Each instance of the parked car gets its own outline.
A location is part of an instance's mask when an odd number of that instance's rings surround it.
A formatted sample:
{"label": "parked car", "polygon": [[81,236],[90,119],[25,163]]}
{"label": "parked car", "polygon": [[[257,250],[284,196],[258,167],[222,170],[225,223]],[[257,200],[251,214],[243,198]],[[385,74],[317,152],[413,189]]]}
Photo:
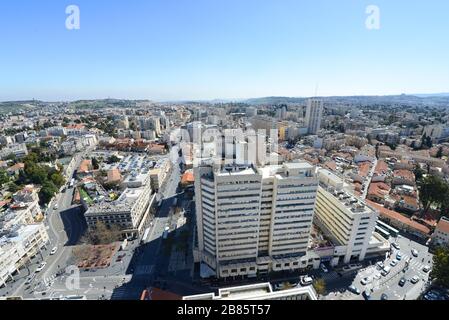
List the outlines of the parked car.
{"label": "parked car", "polygon": [[348,290],[352,293],[358,295],[360,295],[361,291],[353,285],[352,285],[348,287]]}
{"label": "parked car", "polygon": [[36,275],[34,274],[30,275],[26,280],[25,283],[26,285],[31,284],[34,279],[35,279]]}
{"label": "parked car", "polygon": [[385,277],[386,276],[390,273],[391,269],[391,267],[389,266],[387,266],[382,270],[381,275]]}
{"label": "parked car", "polygon": [[371,293],[367,290],[365,290],[362,295],[364,295],[362,296],[366,299],[364,300],[371,300]]}
{"label": "parked car", "polygon": [[431,267],[429,266],[424,266],[423,268],[423,272],[428,273],[431,269]]}
{"label": "parked car", "polygon": [[390,266],[394,267],[397,266],[398,262],[397,260],[393,260],[390,262]]}
{"label": "parked car", "polygon": [[56,205],[55,203],[54,210],[58,210],[59,207],[57,203]]}
{"label": "parked car", "polygon": [[396,258],[398,261],[402,260],[402,255],[399,251],[396,256]]}
{"label": "parked car", "polygon": [[57,252],[58,248],[59,247],[55,247],[51,250],[50,255],[53,255]]}
{"label": "parked car", "polygon": [[415,284],[419,282],[420,278],[418,276],[414,276],[410,281],[411,281],[411,283]]}
{"label": "parked car", "polygon": [[308,276],[302,276],[300,279],[300,284],[303,286],[308,286],[312,284],[313,282],[313,278],[312,278]]}
{"label": "parked car", "polygon": [[414,249],[411,251],[413,256],[416,257],[418,257],[419,253],[416,249]]}
{"label": "parked car", "polygon": [[381,261],[379,262],[377,262],[376,266],[378,270],[381,270],[385,267],[383,262]]}
{"label": "parked car", "polygon": [[323,264],[320,265],[321,270],[325,273],[328,273],[329,272],[325,265]]}
{"label": "parked car", "polygon": [[406,281],[406,279],[405,278],[401,278],[399,282],[399,286],[403,287],[405,285]]}
{"label": "parked car", "polygon": [[385,293],[384,292],[381,296],[381,300],[389,300],[389,298],[387,294]]}
{"label": "parked car", "polygon": [[40,266],[37,268],[35,272],[37,273],[42,271],[45,267],[47,263],[46,262],[42,262]]}
{"label": "parked car", "polygon": [[440,293],[434,290],[432,290],[430,291],[424,295],[423,299],[426,300],[434,301],[438,300],[442,300],[442,297]]}
{"label": "parked car", "polygon": [[398,250],[400,250],[400,245],[396,243],[392,243],[391,246]]}
{"label": "parked car", "polygon": [[366,285],[371,283],[372,281],[373,280],[369,277],[366,277],[362,279],[361,282],[362,285]]}

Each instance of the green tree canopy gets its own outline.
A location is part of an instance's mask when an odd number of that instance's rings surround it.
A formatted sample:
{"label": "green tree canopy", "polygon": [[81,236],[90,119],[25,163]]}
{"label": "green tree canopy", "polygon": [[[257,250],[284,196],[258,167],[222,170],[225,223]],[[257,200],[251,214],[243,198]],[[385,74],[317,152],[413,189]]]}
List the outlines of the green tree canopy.
{"label": "green tree canopy", "polygon": [[433,268],[431,274],[431,278],[436,280],[436,282],[445,287],[449,287],[449,250],[448,246],[443,248],[438,248],[433,258]]}

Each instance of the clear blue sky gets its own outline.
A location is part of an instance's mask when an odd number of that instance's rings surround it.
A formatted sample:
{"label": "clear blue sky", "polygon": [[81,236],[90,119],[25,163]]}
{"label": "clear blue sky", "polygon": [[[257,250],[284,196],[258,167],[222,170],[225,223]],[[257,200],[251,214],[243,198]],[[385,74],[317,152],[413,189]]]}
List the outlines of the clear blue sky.
{"label": "clear blue sky", "polygon": [[[449,1],[441,0],[183,0],[1,0],[0,5],[0,100],[36,99],[51,100],[68,100],[82,98],[143,98],[159,100],[233,98],[272,96],[313,96],[318,83],[318,95],[333,95],[423,93],[449,92]],[[65,28],[65,7],[71,4],[79,5],[81,13],[81,30],[71,32]],[[381,9],[381,29],[374,31],[365,29],[366,6],[376,4]]]}

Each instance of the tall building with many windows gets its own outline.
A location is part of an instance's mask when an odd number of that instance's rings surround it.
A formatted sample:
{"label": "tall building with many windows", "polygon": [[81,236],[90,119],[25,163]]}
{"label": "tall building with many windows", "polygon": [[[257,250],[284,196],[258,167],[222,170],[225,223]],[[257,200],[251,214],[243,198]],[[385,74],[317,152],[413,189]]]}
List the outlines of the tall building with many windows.
{"label": "tall building with many windows", "polygon": [[254,276],[274,271],[305,269],[309,263],[307,255],[308,242],[313,219],[315,199],[318,182],[315,176],[315,167],[305,162],[260,167],[235,165],[216,167],[207,164],[195,168],[195,187],[198,243],[197,258],[211,273],[220,278],[239,276]]}
{"label": "tall building with many windows", "polygon": [[314,98],[307,100],[306,119],[305,121],[308,128],[308,133],[311,134],[317,134],[321,127],[322,116],[323,112],[323,101],[319,99]]}
{"label": "tall building with many windows", "polygon": [[389,250],[389,242],[374,231],[378,218],[378,212],[369,206],[361,199],[356,196],[349,190],[345,186],[343,179],[339,177],[327,170],[322,169],[317,173],[320,183],[317,194],[314,222],[335,245],[332,264],[347,263],[354,261],[360,261],[364,260],[366,256],[382,254]]}

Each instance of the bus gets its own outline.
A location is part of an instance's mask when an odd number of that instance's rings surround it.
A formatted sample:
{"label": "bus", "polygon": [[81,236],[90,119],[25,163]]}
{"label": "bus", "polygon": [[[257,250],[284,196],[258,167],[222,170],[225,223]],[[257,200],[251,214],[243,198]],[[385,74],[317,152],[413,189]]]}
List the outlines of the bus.
{"label": "bus", "polygon": [[399,230],[398,230],[383,222],[379,220],[378,222],[377,220],[377,226],[378,226],[388,232],[391,236],[395,238],[398,237],[399,233]]}

